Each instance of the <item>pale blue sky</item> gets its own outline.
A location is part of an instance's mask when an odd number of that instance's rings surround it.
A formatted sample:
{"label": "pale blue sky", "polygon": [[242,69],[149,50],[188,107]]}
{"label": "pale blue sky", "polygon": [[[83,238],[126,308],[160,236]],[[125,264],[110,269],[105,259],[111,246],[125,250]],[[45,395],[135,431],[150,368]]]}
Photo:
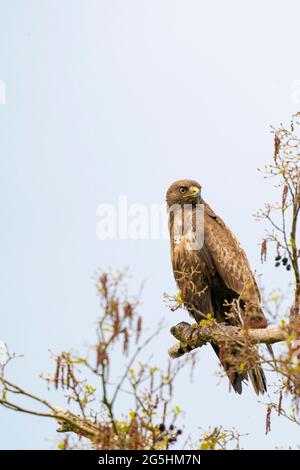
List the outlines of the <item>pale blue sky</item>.
{"label": "pale blue sky", "polygon": [[[275,193],[256,170],[271,158],[273,144],[268,125],[286,121],[300,106],[293,97],[293,87],[300,78],[299,31],[300,4],[296,0],[263,2],[168,0],[0,0],[0,79],[6,82],[7,103],[0,106],[0,137],[1,269],[0,273],[1,339],[7,342],[11,350],[24,355],[11,369],[11,378],[39,393],[47,393],[37,375],[50,367],[48,348],[57,351],[91,341],[98,305],[91,277],[97,268],[130,266],[133,290],[146,278],[143,314],[146,323],[155,325],[164,316],[170,325],[187,317],[186,312],[169,313],[162,301],[163,292],[175,293],[167,241],[100,241],[96,239],[96,208],[101,203],[115,203],[120,195],[127,195],[131,203],[163,203],[166,188],[175,178],[188,177],[198,180],[203,186],[203,196],[234,230],[247,252],[253,268],[264,274],[263,283],[271,287],[285,286],[289,280],[287,273],[274,271],[272,259],[266,267],[260,265],[258,243],[263,235],[263,226],[254,221],[252,214]],[[219,424],[234,426],[247,435],[242,442],[245,448],[269,448],[299,444],[299,429],[282,419],[274,418],[270,435],[264,436],[265,409],[250,390],[240,397],[228,392],[227,382],[216,379],[217,361],[208,347],[202,350],[194,384],[179,379],[174,398],[186,411],[186,424],[193,430]],[[55,423],[2,410],[0,448],[49,448],[55,433]],[[163,357],[172,341],[167,329],[159,338],[155,347]]]}

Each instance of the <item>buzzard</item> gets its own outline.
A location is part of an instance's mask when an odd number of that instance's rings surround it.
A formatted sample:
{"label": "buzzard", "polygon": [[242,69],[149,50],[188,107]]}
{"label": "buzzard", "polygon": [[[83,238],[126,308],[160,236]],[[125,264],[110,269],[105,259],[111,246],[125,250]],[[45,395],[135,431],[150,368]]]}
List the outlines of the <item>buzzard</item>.
{"label": "buzzard", "polygon": [[[171,185],[166,194],[168,208],[172,266],[175,279],[180,291],[182,301],[189,313],[193,316],[197,323],[212,316],[219,323],[250,328],[264,328],[268,325],[261,307],[260,294],[246,255],[239,242],[232,232],[203,199],[201,195],[201,186],[196,181],[188,180],[178,180]],[[264,373],[258,362],[257,349],[252,345],[248,351],[252,358],[251,367],[247,362],[247,367],[240,370],[229,357],[239,358],[239,347],[231,344],[231,354],[227,355],[222,350],[222,346],[212,345],[227,374],[233,388],[239,395],[242,391],[242,382],[250,377],[256,394],[263,394],[266,390],[266,382]],[[202,224],[197,224],[197,214],[202,214]],[[198,242],[195,244],[198,235]]]}

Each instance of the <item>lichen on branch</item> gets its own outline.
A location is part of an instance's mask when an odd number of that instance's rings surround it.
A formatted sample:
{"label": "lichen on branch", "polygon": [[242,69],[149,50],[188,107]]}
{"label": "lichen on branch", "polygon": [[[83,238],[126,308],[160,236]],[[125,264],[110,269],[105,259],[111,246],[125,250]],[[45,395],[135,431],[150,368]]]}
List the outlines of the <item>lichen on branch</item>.
{"label": "lichen on branch", "polygon": [[246,329],[212,322],[208,325],[198,326],[194,327],[186,322],[181,322],[170,329],[171,334],[180,342],[177,343],[169,349],[169,356],[172,358],[177,358],[194,349],[202,346],[208,343],[219,344],[225,341],[233,341],[237,343],[263,344],[271,344],[283,341],[287,339],[287,331],[281,326],[272,327],[264,329]]}

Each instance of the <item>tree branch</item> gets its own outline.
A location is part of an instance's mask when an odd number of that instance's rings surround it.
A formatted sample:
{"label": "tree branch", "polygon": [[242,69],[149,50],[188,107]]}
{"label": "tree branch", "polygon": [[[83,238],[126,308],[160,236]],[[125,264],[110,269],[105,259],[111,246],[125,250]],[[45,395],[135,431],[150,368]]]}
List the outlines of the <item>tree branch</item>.
{"label": "tree branch", "polygon": [[169,356],[172,358],[177,358],[196,348],[201,347],[207,343],[219,344],[224,341],[231,341],[238,342],[242,344],[249,343],[254,344],[258,344],[262,343],[267,344],[271,344],[283,341],[287,338],[287,332],[280,326],[262,329],[245,329],[233,326],[229,326],[224,324],[218,324],[214,322],[208,325],[199,326],[195,328],[186,322],[181,322],[170,329],[171,334],[180,342],[171,347],[169,350]]}

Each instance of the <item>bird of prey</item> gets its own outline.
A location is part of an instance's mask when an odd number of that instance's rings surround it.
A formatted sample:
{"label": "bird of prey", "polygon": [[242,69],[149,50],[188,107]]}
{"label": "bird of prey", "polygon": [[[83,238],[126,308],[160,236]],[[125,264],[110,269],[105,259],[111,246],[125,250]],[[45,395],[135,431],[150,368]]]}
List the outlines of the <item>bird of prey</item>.
{"label": "bird of prey", "polygon": [[[239,242],[232,232],[203,199],[201,195],[201,186],[196,181],[183,179],[176,181],[170,186],[166,194],[168,208],[172,266],[175,280],[180,290],[181,299],[188,312],[193,316],[197,323],[206,318],[212,317],[216,322],[220,323],[248,328],[265,328],[268,324],[261,307],[260,294],[246,255]],[[239,395],[242,391],[242,382],[250,378],[254,389],[257,394],[263,394],[266,390],[266,381],[264,373],[258,362],[258,354],[255,346],[250,346],[250,353],[253,359],[251,365],[246,368],[239,369],[231,364],[229,358],[222,353],[222,346],[212,345],[227,374],[233,388]],[[202,208],[202,224],[197,224],[198,207]],[[239,357],[239,348],[232,346],[232,357]],[[200,243],[191,243],[199,233],[203,237],[199,236]]]}

